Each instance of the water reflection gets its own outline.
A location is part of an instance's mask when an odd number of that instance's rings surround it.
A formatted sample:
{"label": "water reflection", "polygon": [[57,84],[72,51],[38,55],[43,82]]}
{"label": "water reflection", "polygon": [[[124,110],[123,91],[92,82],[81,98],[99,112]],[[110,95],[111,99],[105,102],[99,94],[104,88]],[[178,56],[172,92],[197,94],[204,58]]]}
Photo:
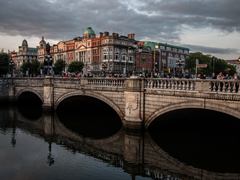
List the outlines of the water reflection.
{"label": "water reflection", "polygon": [[181,161],[196,167],[218,172],[240,172],[240,168],[238,165],[240,161],[240,157],[239,153],[240,149],[240,120],[225,114],[219,113],[213,111],[196,109],[186,109],[184,110],[180,110],[169,113],[162,116],[150,126],[151,135],[158,145],[172,156]]}
{"label": "water reflection", "polygon": [[[143,134],[139,133],[135,133],[121,129],[108,136],[97,136],[100,138],[92,138],[92,136],[81,135],[76,129],[68,128],[72,126],[67,124],[67,120],[63,122],[56,115],[44,114],[41,117],[34,121],[20,114],[19,110],[10,108],[10,109],[0,110],[0,139],[1,143],[0,160],[4,165],[0,170],[0,179],[32,179],[36,180],[41,179],[106,179],[143,179],[148,177],[156,179],[238,179],[240,174],[228,173],[217,173],[213,171],[209,171],[185,164],[173,157],[159,146],[147,131]],[[14,151],[9,148],[9,143],[12,147],[12,136],[15,140],[15,146]]]}
{"label": "water reflection", "polygon": [[82,136],[97,139],[105,138],[109,137],[114,134],[121,129],[122,125],[121,120],[113,109],[104,103],[94,98],[83,96],[75,96],[64,100],[59,106],[57,110],[57,114],[60,121],[68,128]]}

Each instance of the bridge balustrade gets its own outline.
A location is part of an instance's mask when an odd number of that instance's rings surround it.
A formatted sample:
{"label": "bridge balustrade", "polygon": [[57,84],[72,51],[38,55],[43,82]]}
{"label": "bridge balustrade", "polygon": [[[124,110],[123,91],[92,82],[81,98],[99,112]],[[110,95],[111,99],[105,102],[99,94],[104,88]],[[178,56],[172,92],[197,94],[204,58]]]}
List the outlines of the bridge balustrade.
{"label": "bridge balustrade", "polygon": [[190,91],[194,91],[196,88],[196,82],[195,80],[183,79],[146,79],[144,84],[144,88],[149,89],[160,89],[175,90]]}
{"label": "bridge balustrade", "polygon": [[219,93],[232,93],[237,94],[235,93],[240,93],[239,88],[240,81],[232,80],[205,80],[185,79],[164,79],[160,78],[162,79],[145,79],[144,84],[144,88],[146,89],[161,90],[168,90],[189,91],[196,91],[206,93],[212,92]]}
{"label": "bridge balustrade", "polygon": [[233,93],[239,93],[239,81],[233,80],[211,80],[210,83],[210,88],[211,92],[216,92]]}
{"label": "bridge balustrade", "polygon": [[[213,79],[209,80],[191,79],[180,79],[158,78],[148,78],[146,79],[136,79],[136,81],[143,82],[141,88],[152,90],[169,90],[186,92],[188,91],[192,92],[209,93],[213,93],[236,94],[240,93],[239,87],[240,81],[238,80],[217,80]],[[126,83],[127,79],[123,78],[73,78],[69,79],[59,78],[53,77],[55,78],[49,78],[53,84],[54,87],[67,88],[77,88],[83,87],[110,88],[110,87],[124,89],[126,87]],[[17,86],[36,87],[44,86],[44,81],[47,78],[41,77],[35,77],[33,78],[3,78],[0,80],[0,84],[2,87],[7,86],[12,83]]]}
{"label": "bridge balustrade", "polygon": [[117,78],[118,79],[114,78],[109,79],[103,78],[88,78],[87,80],[87,84],[90,85],[94,86],[113,87],[124,87],[125,83],[125,79]]}

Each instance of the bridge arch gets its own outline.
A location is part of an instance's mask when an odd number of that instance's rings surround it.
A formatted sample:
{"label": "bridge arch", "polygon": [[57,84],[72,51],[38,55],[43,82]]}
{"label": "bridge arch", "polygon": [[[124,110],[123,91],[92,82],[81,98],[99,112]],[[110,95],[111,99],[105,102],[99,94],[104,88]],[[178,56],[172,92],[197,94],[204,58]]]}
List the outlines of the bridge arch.
{"label": "bridge arch", "polygon": [[226,102],[220,103],[222,104],[215,102],[206,102],[202,103],[190,102],[183,102],[181,103],[176,103],[163,107],[162,107],[156,111],[148,118],[147,118],[145,122],[144,121],[145,128],[148,128],[151,123],[158,117],[166,113],[177,110],[184,109],[192,109],[194,108],[199,109],[203,109],[212,110],[218,112],[224,113],[237,118],[239,119],[240,117],[240,111],[237,109],[232,108],[226,105]]}
{"label": "bridge arch", "polygon": [[122,121],[124,117],[124,114],[118,106],[110,99],[109,98],[98,93],[92,92],[88,91],[90,92],[82,91],[75,91],[73,92],[72,92],[64,94],[57,99],[54,104],[54,109],[56,110],[60,103],[66,99],[74,96],[85,96],[94,98],[99,100],[105,103],[113,109],[118,115],[121,119]]}
{"label": "bridge arch", "polygon": [[32,88],[26,88],[22,89],[18,91],[17,91],[16,95],[16,99],[17,99],[24,93],[30,92],[31,93],[35,95],[41,100],[42,104],[44,103],[44,100],[41,94],[37,91]]}

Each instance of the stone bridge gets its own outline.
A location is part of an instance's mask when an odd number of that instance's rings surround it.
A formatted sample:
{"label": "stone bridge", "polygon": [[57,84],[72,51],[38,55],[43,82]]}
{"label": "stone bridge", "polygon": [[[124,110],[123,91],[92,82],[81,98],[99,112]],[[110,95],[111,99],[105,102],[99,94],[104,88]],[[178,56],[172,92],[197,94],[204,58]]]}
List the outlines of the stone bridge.
{"label": "stone bridge", "polygon": [[43,78],[22,78],[4,79],[0,80],[1,91],[6,93],[5,87],[7,87],[8,96],[15,99],[22,95],[23,93],[28,92],[34,93],[42,102],[44,109],[57,109],[58,105],[68,98],[75,96],[87,96],[95,98],[107,104],[115,110],[124,123],[130,126],[141,125],[147,127],[159,116],[165,113],[179,109],[194,108],[208,109],[228,114],[237,118],[240,118],[240,101],[239,81],[229,80],[224,81],[214,80],[174,79],[142,79],[133,77],[128,79],[120,78],[91,78],[69,79],[49,77]]}

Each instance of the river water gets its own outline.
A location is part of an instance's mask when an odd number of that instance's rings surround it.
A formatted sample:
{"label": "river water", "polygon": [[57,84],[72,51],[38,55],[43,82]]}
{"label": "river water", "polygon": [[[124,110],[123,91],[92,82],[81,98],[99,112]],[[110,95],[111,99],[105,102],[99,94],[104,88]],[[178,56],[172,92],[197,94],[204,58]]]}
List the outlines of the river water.
{"label": "river water", "polygon": [[[142,132],[124,130],[120,120],[116,115],[97,110],[98,106],[94,107],[95,111],[92,110],[88,112],[86,109],[70,115],[67,111],[63,111],[53,114],[47,114],[38,109],[11,106],[9,107],[0,107],[0,180],[42,180],[91,179],[102,180],[109,179],[113,180],[118,179],[215,179],[239,179],[240,175],[240,166],[239,168],[240,152],[239,123],[234,118],[221,114],[213,114],[212,112],[190,109],[186,111],[177,111],[169,115],[164,116],[154,122],[148,131]],[[208,114],[208,118],[203,119],[202,124],[197,121],[193,123],[193,119],[202,119],[204,114]],[[199,118],[192,118],[194,114]],[[214,120],[209,124],[209,119]],[[226,124],[226,118],[230,123]],[[178,123],[180,119],[183,123]]]}

